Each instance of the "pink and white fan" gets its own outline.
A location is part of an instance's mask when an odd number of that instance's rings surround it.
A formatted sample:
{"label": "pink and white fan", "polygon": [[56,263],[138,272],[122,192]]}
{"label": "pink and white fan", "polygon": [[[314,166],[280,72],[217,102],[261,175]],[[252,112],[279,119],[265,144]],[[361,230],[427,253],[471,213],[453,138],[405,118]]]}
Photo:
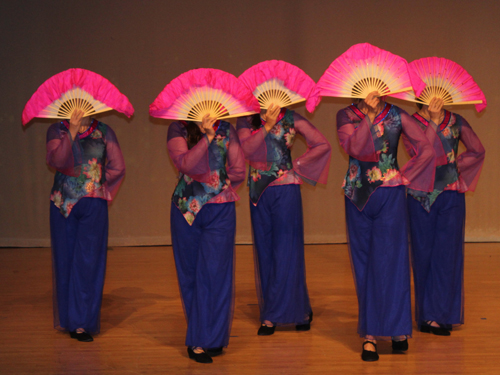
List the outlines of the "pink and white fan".
{"label": "pink and white fan", "polygon": [[275,104],[281,107],[286,107],[306,100],[311,92],[315,85],[314,81],[301,69],[287,62],[278,60],[269,60],[257,64],[251,67],[241,74],[239,78],[244,84],[252,90],[253,94],[259,102],[261,109],[267,109],[271,104]]}
{"label": "pink and white fan", "polygon": [[486,108],[487,104],[484,94],[468,72],[458,64],[448,59],[435,57],[428,57],[409,62],[409,69],[419,76],[427,85],[421,94],[417,95],[412,91],[394,95],[401,99],[428,105],[433,97],[437,97],[443,99],[445,105],[475,104],[477,112],[479,112]]}
{"label": "pink and white fan", "polygon": [[425,84],[416,74],[409,70],[407,61],[401,57],[367,43],[355,44],[331,63],[320,79],[307,101],[306,106],[309,112],[313,112],[323,96],[344,97],[364,99],[370,92],[378,91],[381,96],[394,96],[398,93],[413,90],[419,93],[425,88]]}
{"label": "pink and white fan", "polygon": [[258,102],[247,87],[232,74],[216,69],[205,69],[201,68],[188,71],[173,79],[162,91],[150,106],[149,110],[150,116],[174,120],[201,121],[206,114],[219,119],[224,119],[258,113],[260,109]]}
{"label": "pink and white fan", "polygon": [[50,78],[41,85],[26,104],[22,114],[22,122],[24,126],[35,117],[44,118],[69,119],[72,113],[77,109],[84,110],[84,116],[89,116],[94,114],[111,110],[116,110],[130,117],[135,112],[127,97],[120,92],[116,87],[105,78],[100,75],[89,70],[74,68],[59,73]]}

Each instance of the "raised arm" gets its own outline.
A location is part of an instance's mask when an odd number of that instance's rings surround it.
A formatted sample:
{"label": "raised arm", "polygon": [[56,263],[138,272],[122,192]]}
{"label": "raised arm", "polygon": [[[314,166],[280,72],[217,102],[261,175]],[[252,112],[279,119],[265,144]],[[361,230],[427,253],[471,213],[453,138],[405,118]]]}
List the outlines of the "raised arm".
{"label": "raised arm", "polygon": [[[429,121],[428,125],[425,126],[424,133],[429,142],[433,147],[434,151],[436,155],[436,166],[447,165],[447,158],[446,153],[444,150],[442,142],[437,133],[437,125],[433,121]],[[404,133],[402,136],[404,145],[409,155],[413,158],[417,154],[412,144],[408,139]]]}
{"label": "raised arm", "polygon": [[267,148],[265,138],[267,136],[268,132],[264,126],[257,130],[252,127],[252,116],[247,116],[238,118],[236,127],[239,140],[245,157],[251,166],[257,169],[263,170],[267,170]]}
{"label": "raised arm", "polygon": [[210,174],[209,159],[208,152],[209,140],[207,135],[204,135],[200,141],[193,147],[189,150],[186,140],[184,136],[185,132],[184,125],[178,122],[174,122],[169,126],[167,138],[167,148],[170,156],[174,164],[179,171],[200,182],[207,182]]}
{"label": "raised arm", "polygon": [[298,114],[294,112],[294,124],[295,130],[305,138],[308,149],[303,155],[293,161],[293,168],[296,173],[310,184],[314,185],[318,182],[326,184],[328,176],[331,153],[331,146],[327,140],[309,121]]}
{"label": "raised arm", "polygon": [[337,114],[337,130],[339,141],[341,146],[347,154],[361,161],[375,162],[379,160],[379,156],[376,152],[376,150],[371,129],[372,123],[367,115],[360,123],[356,124],[352,123],[345,110],[340,110]]}
{"label": "raised arm", "polygon": [[457,159],[457,164],[461,179],[466,184],[467,190],[474,191],[477,184],[485,157],[485,150],[479,139],[466,120],[462,118],[462,125],[460,133],[460,139],[466,148],[466,151],[459,155]]}
{"label": "raised arm", "polygon": [[[422,118],[426,122],[422,124],[420,121],[416,120],[419,126],[423,129],[426,136],[435,151],[436,157],[436,166],[446,165],[448,162],[445,150],[444,150],[442,141],[438,135],[438,128],[437,124],[439,124],[443,121],[445,112],[443,108],[444,102],[442,98],[433,97],[428,105],[424,105],[421,109],[422,113],[418,113],[418,116]],[[415,157],[415,151],[405,135],[403,133],[403,142],[411,157]]]}
{"label": "raised arm", "polygon": [[67,127],[61,123],[55,123],[50,126],[47,132],[46,143],[46,160],[47,164],[63,174],[74,177],[78,177],[81,172],[81,158],[82,152],[78,136],[75,137],[75,141],[73,141]]}
{"label": "raised arm", "polygon": [[229,179],[234,190],[236,190],[239,186],[245,179],[245,157],[239,141],[238,135],[234,127],[231,124],[230,129],[228,150],[227,161],[227,171]]}
{"label": "raised arm", "polygon": [[125,175],[125,162],[116,136],[113,130],[107,125],[106,140],[106,153],[107,163],[105,167],[105,174],[106,180],[105,184],[106,190],[109,193],[108,200],[113,200],[116,195]]}
{"label": "raised arm", "polygon": [[421,129],[417,121],[410,116],[405,112],[401,112],[402,129],[407,141],[404,145],[408,148],[408,152],[414,155],[401,170],[403,174],[410,182],[409,188],[421,191],[428,192],[433,191],[434,185],[436,161],[435,153],[425,134]]}

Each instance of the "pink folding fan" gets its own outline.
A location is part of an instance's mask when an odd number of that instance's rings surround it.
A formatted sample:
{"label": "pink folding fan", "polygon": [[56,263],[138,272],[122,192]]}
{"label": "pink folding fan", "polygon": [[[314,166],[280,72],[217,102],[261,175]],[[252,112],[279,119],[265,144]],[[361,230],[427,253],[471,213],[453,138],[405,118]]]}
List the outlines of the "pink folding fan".
{"label": "pink folding fan", "polygon": [[149,110],[150,116],[176,120],[201,121],[206,114],[219,119],[223,119],[256,113],[260,111],[258,102],[247,87],[233,75],[217,69],[195,69],[184,73],[171,81],[162,91],[150,106]]}
{"label": "pink folding fan", "polygon": [[261,108],[266,109],[272,104],[276,104],[280,107],[285,107],[300,102],[305,101],[311,92],[315,85],[314,81],[301,69],[284,61],[272,60],[259,63],[251,67],[241,74],[239,78],[244,84],[252,90],[253,94],[258,100]]}
{"label": "pink folding fan", "polygon": [[487,105],[484,94],[467,71],[458,64],[448,59],[435,57],[428,57],[409,62],[409,69],[419,76],[427,85],[421,94],[417,95],[412,91],[397,94],[396,97],[406,100],[425,104],[429,104],[433,97],[442,98],[445,105],[475,104],[477,112],[482,111]]}
{"label": "pink folding fan", "polygon": [[311,113],[319,103],[322,96],[359,98],[364,99],[370,92],[378,91],[381,96],[392,95],[401,92],[413,90],[419,93],[424,89],[425,84],[416,74],[409,70],[407,61],[401,57],[366,43],[354,45],[332,62],[318,82],[306,103],[307,108]]}
{"label": "pink folding fan", "polygon": [[115,109],[129,117],[134,113],[134,109],[125,95],[121,94],[119,90],[105,78],[98,74],[88,70],[75,68],[64,71],[55,75],[47,80],[40,86],[27,103],[22,114],[22,122],[24,126],[32,119],[36,117],[45,118],[53,118],[66,119],[70,118],[74,110],[79,109],[83,110],[86,116]]}

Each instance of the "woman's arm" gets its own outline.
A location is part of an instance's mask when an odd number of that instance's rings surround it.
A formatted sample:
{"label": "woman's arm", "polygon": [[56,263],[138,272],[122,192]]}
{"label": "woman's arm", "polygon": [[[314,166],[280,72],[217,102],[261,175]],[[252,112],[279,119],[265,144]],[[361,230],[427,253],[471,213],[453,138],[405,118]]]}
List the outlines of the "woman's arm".
{"label": "woman's arm", "polygon": [[432,192],[434,188],[435,171],[436,163],[436,155],[424,132],[421,129],[416,120],[403,111],[401,112],[402,130],[407,140],[405,147],[411,147],[408,151],[414,155],[401,170],[402,174],[410,181],[409,188],[426,192]]}
{"label": "woman's arm", "polygon": [[440,98],[433,97],[428,105],[427,109],[430,119],[429,123],[425,130],[425,134],[431,145],[432,145],[436,155],[436,166],[446,165],[448,161],[441,140],[437,134],[437,124],[439,124],[444,120],[444,116],[445,112],[443,108],[444,104],[444,100]]}
{"label": "woman's arm", "polygon": [[227,171],[228,177],[234,190],[236,190],[239,186],[245,179],[245,157],[238,138],[238,134],[232,124],[230,127],[229,141],[227,159]]}
{"label": "woman's arm", "polygon": [[113,130],[107,125],[106,138],[106,154],[107,162],[105,166],[105,174],[106,180],[105,184],[106,190],[109,194],[108,200],[113,200],[116,195],[125,175],[125,163],[116,135]]}
{"label": "woman's arm", "polygon": [[345,110],[340,110],[337,114],[337,131],[340,144],[347,154],[361,161],[374,162],[379,161],[379,156],[376,151],[371,130],[372,123],[367,115],[360,123],[356,125],[352,123]]}
{"label": "woman's arm", "polygon": [[238,117],[236,127],[241,147],[242,148],[246,158],[251,161],[262,161],[262,155],[266,156],[267,150],[265,143],[265,137],[267,136],[268,132],[265,127],[255,130],[252,126],[252,116],[247,116],[243,117]]}
{"label": "woman's arm", "polygon": [[78,137],[77,136],[74,142],[69,131],[62,123],[55,123],[48,128],[46,140],[46,160],[47,164],[63,174],[74,177],[78,177],[81,172],[81,158],[82,152]]}
{"label": "woman's arm", "polygon": [[293,169],[297,174],[311,184],[314,185],[318,182],[326,184],[328,176],[331,152],[331,146],[325,137],[307,120],[297,113],[294,113],[294,124],[295,130],[305,138],[308,149],[303,155],[293,161]]}
{"label": "woman's arm", "polygon": [[462,124],[460,134],[460,139],[466,148],[466,151],[459,155],[457,159],[457,164],[460,176],[467,186],[467,190],[474,191],[476,187],[485,157],[485,149],[477,136],[466,120],[462,118]]}
{"label": "woman's arm", "polygon": [[269,168],[267,161],[267,148],[265,140],[268,132],[264,126],[256,130],[252,126],[252,116],[247,116],[238,118],[236,127],[239,140],[245,157],[253,168],[261,170],[268,170]]}
{"label": "woman's arm", "polygon": [[209,159],[208,153],[209,141],[208,136],[204,135],[200,140],[193,148],[189,149],[185,138],[184,137],[184,126],[178,122],[174,122],[169,125],[167,140],[167,148],[170,156],[175,166],[181,173],[185,174],[199,182],[208,182],[208,178],[210,174]]}
{"label": "woman's arm", "polygon": [[[436,155],[436,166],[447,165],[447,159],[446,154],[444,150],[442,142],[437,133],[437,125],[433,121],[429,121],[429,124],[425,128],[424,133],[429,142],[433,147],[434,151]],[[412,143],[408,139],[404,133],[402,136],[404,145],[407,151],[412,159],[416,155],[416,151],[413,147]]]}

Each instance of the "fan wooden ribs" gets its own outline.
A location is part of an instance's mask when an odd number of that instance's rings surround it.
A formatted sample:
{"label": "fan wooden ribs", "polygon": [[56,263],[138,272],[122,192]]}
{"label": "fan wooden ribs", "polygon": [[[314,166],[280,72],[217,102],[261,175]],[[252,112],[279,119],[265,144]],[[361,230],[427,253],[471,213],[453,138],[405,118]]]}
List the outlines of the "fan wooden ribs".
{"label": "fan wooden ribs", "polygon": [[443,99],[445,105],[475,104],[478,112],[482,110],[486,107],[486,100],[482,91],[465,69],[458,64],[448,59],[435,57],[429,57],[416,60],[409,64],[409,69],[419,76],[426,84],[424,91],[418,96],[411,92],[400,94],[399,98],[410,101],[428,105],[434,97]]}
{"label": "fan wooden ribs", "polygon": [[75,88],[64,93],[61,97],[50,104],[40,112],[40,117],[69,119],[74,111],[78,109],[84,111],[84,117],[113,109],[101,102],[93,98],[90,94],[78,87]]}
{"label": "fan wooden ribs", "polygon": [[258,99],[261,109],[267,109],[272,104],[278,105],[280,107],[284,107],[301,102],[306,100],[306,99],[285,86],[283,81],[273,77],[272,79],[268,80],[257,86],[253,92],[254,96]]}
{"label": "fan wooden ribs", "polygon": [[314,81],[303,71],[299,68],[289,63],[279,60],[268,60],[257,64],[249,68],[240,75],[239,79],[248,87],[252,90],[253,94],[258,100],[261,109],[268,109],[271,104],[277,105],[282,108],[305,101],[314,87]]}
{"label": "fan wooden ribs", "polygon": [[258,103],[249,89],[234,76],[221,70],[200,68],[188,71],[173,79],[160,93],[151,105],[149,112],[151,116],[173,120],[200,121],[207,115],[220,119],[242,116],[256,113],[259,109]]}

